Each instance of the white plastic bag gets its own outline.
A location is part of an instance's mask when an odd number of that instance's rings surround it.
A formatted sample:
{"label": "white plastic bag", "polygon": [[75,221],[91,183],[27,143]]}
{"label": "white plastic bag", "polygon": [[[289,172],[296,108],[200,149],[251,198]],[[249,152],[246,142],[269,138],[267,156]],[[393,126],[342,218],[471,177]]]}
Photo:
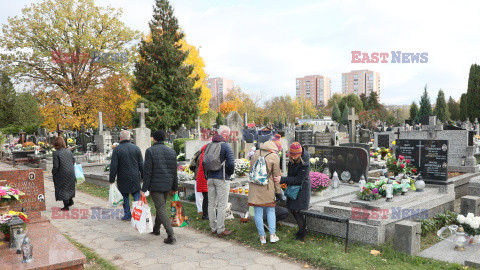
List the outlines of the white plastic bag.
{"label": "white plastic bag", "polygon": [[109,204],[111,207],[115,207],[121,204],[123,204],[123,197],[122,195],[115,184],[111,184],[110,186],[109,195]]}
{"label": "white plastic bag", "polygon": [[153,222],[151,214],[151,210],[148,204],[145,195],[138,201],[134,201],[132,205],[133,207],[131,223],[134,228],[141,234],[153,232]]}
{"label": "white plastic bag", "polygon": [[85,177],[83,172],[82,165],[80,164],[75,164],[74,166],[74,170],[75,174],[76,184],[83,184],[81,183],[85,182]]}

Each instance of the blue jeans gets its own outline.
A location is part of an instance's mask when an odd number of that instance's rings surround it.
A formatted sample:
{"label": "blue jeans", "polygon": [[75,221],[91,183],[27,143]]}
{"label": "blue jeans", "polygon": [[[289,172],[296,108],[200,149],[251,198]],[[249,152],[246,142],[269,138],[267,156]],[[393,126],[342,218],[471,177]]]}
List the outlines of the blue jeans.
{"label": "blue jeans", "polygon": [[[122,193],[123,199],[124,217],[125,218],[132,218],[131,212],[130,210],[129,193]],[[140,191],[139,191],[130,194],[133,196],[134,201],[138,201],[140,198]]]}
{"label": "blue jeans", "polygon": [[265,236],[263,217],[264,208],[267,214],[268,230],[269,228],[270,235],[275,234],[276,230],[276,224],[275,207],[254,207],[254,216],[255,222],[258,232],[261,237]]}

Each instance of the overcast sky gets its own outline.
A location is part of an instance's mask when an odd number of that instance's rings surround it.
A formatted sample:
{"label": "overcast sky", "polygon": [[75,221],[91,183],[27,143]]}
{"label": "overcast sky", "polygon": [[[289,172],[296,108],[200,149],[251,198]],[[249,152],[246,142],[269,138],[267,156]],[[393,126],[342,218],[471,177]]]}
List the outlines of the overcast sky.
{"label": "overcast sky", "polygon": [[[424,85],[428,84],[430,97],[433,104],[439,89],[443,89],[447,98],[451,95],[456,99],[467,89],[468,74],[471,63],[480,63],[480,19],[480,1],[327,1],[241,0],[172,0],[171,3],[190,44],[201,47],[200,53],[205,62],[207,73],[212,77],[225,77],[231,79],[245,91],[250,93],[260,91],[270,96],[285,94],[295,95],[295,77],[316,74],[332,77],[332,92],[341,92],[341,73],[359,69],[367,69],[378,71],[381,77],[381,102],[388,104],[408,104],[418,100]],[[148,22],[152,17],[154,0],[94,0],[99,6],[110,5],[124,10],[123,20],[130,27],[148,33]],[[428,53],[428,63],[390,63],[391,55],[388,59],[389,63],[352,63],[351,51],[360,51],[369,53],[399,51],[407,53]],[[0,23],[6,23],[7,17],[17,15],[26,4],[39,1],[29,0],[1,0]]]}

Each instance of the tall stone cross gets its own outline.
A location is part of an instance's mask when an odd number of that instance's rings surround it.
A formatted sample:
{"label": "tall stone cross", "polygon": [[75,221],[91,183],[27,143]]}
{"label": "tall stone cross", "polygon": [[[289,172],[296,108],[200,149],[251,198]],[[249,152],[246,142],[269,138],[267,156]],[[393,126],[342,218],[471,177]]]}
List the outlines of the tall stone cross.
{"label": "tall stone cross", "polygon": [[436,139],[436,131],[444,130],[442,125],[437,125],[437,117],[435,116],[429,116],[429,123],[428,127],[429,135],[431,139]]}
{"label": "tall stone cross", "polygon": [[355,133],[356,131],[355,121],[359,120],[358,114],[357,116],[355,113],[355,108],[353,107],[349,109],[349,114],[347,118],[349,122],[349,132],[350,130],[349,138],[349,142],[351,143],[355,143],[356,139]]}
{"label": "tall stone cross", "polygon": [[146,127],[145,120],[145,114],[149,112],[149,109],[144,107],[144,103],[140,103],[140,108],[137,108],[136,111],[138,113],[140,113],[140,128],[144,128]]}
{"label": "tall stone cross", "polygon": [[98,127],[100,132],[104,131],[103,130],[103,123],[102,112],[99,111],[98,114]]}
{"label": "tall stone cross", "polygon": [[198,115],[197,118],[195,121],[197,124],[197,133],[199,139],[201,136],[201,129],[200,125],[202,122],[202,121]]}

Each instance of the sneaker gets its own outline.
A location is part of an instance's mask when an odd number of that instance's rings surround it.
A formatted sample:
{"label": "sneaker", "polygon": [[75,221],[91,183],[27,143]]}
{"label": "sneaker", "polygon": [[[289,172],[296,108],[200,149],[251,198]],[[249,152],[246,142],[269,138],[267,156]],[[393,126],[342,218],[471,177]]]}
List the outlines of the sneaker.
{"label": "sneaker", "polygon": [[266,236],[261,236],[260,239],[261,244],[266,244]]}
{"label": "sneaker", "polygon": [[208,215],[203,215],[202,218],[202,220],[209,220],[209,219]]}
{"label": "sneaker", "polygon": [[164,238],[164,243],[167,244],[174,244],[176,241],[175,237],[173,235],[169,235],[165,240]]}
{"label": "sneaker", "polygon": [[277,236],[275,235],[277,234],[271,234],[270,237],[270,243],[275,243],[279,241],[279,237]]}
{"label": "sneaker", "polygon": [[225,229],[223,232],[218,234],[218,236],[224,237],[225,236],[231,235],[233,232]]}

